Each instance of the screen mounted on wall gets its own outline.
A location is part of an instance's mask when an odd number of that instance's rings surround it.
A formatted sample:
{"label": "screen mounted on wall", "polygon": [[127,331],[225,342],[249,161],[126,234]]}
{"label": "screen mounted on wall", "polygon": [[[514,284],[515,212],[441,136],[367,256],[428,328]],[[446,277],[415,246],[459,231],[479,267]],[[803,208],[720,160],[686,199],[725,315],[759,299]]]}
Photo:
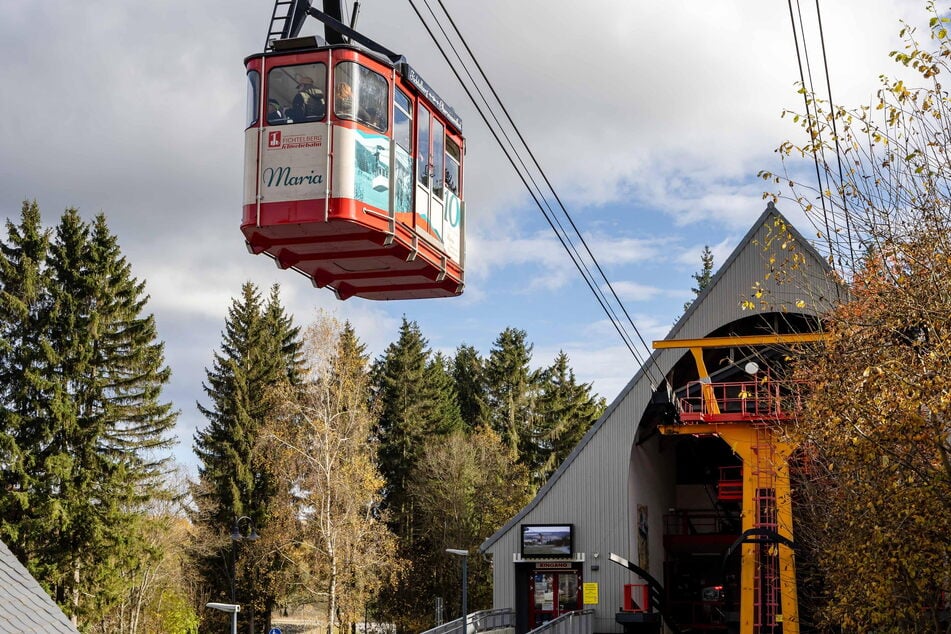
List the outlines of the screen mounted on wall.
{"label": "screen mounted on wall", "polygon": [[533,525],[522,524],[521,529],[521,553],[523,558],[571,558],[573,551],[573,526],[568,524]]}

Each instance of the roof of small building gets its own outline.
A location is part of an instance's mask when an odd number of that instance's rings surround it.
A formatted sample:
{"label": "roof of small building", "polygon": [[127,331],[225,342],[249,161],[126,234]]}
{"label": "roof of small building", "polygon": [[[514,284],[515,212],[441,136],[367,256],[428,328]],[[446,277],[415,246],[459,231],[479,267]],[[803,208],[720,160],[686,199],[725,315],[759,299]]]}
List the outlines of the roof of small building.
{"label": "roof of small building", "polygon": [[0,634],[78,634],[79,630],[70,622],[62,611],[4,543],[0,540]]}

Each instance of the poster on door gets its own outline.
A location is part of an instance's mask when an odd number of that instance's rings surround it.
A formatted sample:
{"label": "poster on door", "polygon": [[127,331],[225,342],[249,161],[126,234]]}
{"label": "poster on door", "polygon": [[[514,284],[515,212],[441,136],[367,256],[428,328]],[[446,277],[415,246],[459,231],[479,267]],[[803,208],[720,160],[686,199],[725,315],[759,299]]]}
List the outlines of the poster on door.
{"label": "poster on door", "polygon": [[390,206],[390,141],[386,136],[368,133],[359,130],[336,126],[334,130],[334,145],[333,198],[349,198],[360,201],[369,206],[388,213]]}

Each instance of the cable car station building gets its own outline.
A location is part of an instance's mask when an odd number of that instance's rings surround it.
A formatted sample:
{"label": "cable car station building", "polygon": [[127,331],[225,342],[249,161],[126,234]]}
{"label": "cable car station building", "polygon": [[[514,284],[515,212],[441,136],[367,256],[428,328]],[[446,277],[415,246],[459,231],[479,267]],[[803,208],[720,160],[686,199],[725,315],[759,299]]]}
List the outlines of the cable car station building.
{"label": "cable car station building", "polygon": [[799,632],[788,458],[796,448],[781,433],[795,408],[796,393],[776,378],[788,345],[817,339],[816,323],[837,293],[827,263],[770,203],[742,241],[642,367],[530,503],[480,547],[494,560],[494,608],[515,610],[515,630],[521,634],[576,610],[593,610],[593,632],[670,632],[687,631],[792,634]]}

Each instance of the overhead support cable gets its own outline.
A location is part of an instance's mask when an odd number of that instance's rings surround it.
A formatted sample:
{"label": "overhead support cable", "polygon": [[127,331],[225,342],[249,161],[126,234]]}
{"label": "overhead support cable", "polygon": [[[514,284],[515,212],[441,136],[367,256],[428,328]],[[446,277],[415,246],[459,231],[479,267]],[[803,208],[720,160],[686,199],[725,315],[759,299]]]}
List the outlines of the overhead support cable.
{"label": "overhead support cable", "polygon": [[830,265],[842,275],[855,268],[856,258],[845,173],[834,100],[832,94],[830,72],[819,0],[815,1],[816,23],[822,64],[821,68],[825,75],[825,84],[832,139],[831,145],[834,151],[839,191],[835,192],[841,202],[838,207],[833,196],[831,179],[833,174],[831,161],[826,157],[826,148],[820,124],[820,113],[806,36],[806,26],[799,0],[793,11],[792,0],[788,0],[791,23],[806,111],[807,123],[815,135],[812,141],[818,193],[820,198],[825,228],[825,237],[828,245]]}
{"label": "overhead support cable", "polygon": [[[839,182],[844,185],[844,173],[842,161],[842,155],[837,127],[837,119],[832,94],[829,69],[819,0],[816,0],[816,10],[821,47],[830,112],[834,115],[831,117],[836,153]],[[846,193],[844,190],[841,194],[846,232],[850,258],[850,268],[854,269],[856,262],[851,227],[851,222]]]}
{"label": "overhead support cable", "polygon": [[[454,63],[414,0],[408,0],[420,21],[472,103],[533,200],[626,346],[656,388],[663,379],[663,372],[659,380],[652,372],[649,364],[656,359],[647,352],[649,348],[587,243],[496,91],[441,0],[437,0],[442,13],[452,26],[455,39],[446,30],[428,0],[423,0],[431,18],[458,62]],[[470,62],[466,61],[453,43],[456,38],[464,48]],[[472,64],[478,69],[481,82],[469,71]],[[638,352],[636,339],[645,349],[646,358]],[[495,101],[490,101],[480,83],[486,86]],[[508,125],[501,121],[498,112],[502,112]],[[622,312],[630,329],[618,314]],[[610,298],[601,286],[610,290]],[[548,198],[554,198],[556,205],[552,204]]]}
{"label": "overhead support cable", "polygon": [[[836,250],[833,245],[833,234],[829,221],[829,212],[826,206],[826,197],[824,191],[822,173],[820,165],[819,153],[816,148],[817,141],[821,149],[822,142],[818,130],[819,121],[818,110],[814,97],[810,106],[810,95],[814,95],[811,78],[811,69],[809,73],[809,80],[807,84],[802,57],[806,57],[806,63],[808,67],[808,53],[805,41],[805,33],[800,6],[798,0],[796,0],[796,10],[794,14],[792,0],[787,0],[788,4],[804,102],[806,111],[807,123],[810,129],[815,128],[817,135],[814,139],[810,139],[819,195],[822,209],[824,225],[824,232],[828,245],[830,257],[830,265],[836,270],[835,256]],[[796,13],[800,16],[797,28]],[[800,33],[802,40],[802,47],[800,47]],[[829,189],[827,180],[825,189]]]}
{"label": "overhead support cable", "polygon": [[528,153],[533,163],[543,178],[545,182],[571,226],[600,275],[604,279],[614,298],[645,349],[651,348],[643,338],[594,255],[591,251],[583,235],[575,224],[570,214],[545,173],[527,142],[522,135],[501,99],[454,21],[443,4],[442,0],[436,0],[443,11],[460,41],[463,45],[508,121],[515,131],[520,141]]}

